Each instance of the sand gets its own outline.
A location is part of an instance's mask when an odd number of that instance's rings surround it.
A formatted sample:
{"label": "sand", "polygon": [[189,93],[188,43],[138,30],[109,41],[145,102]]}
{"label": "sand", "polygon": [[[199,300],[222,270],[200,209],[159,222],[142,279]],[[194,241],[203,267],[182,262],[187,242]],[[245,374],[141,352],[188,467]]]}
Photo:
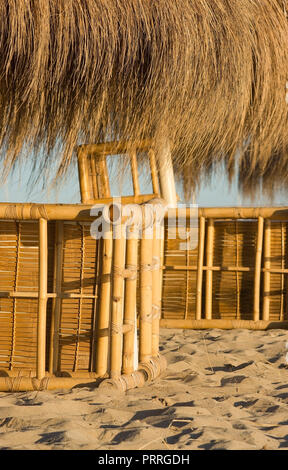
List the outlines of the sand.
{"label": "sand", "polygon": [[141,389],[130,390],[127,394],[100,392],[92,386],[79,386],[71,390],[61,390],[53,392],[0,393],[0,449],[71,449],[128,450],[132,449],[151,450],[228,449],[288,449],[288,366],[286,362],[288,331],[272,330],[265,332],[255,332],[243,330],[220,331],[161,330],[161,349],[169,363],[167,371],[160,380]]}

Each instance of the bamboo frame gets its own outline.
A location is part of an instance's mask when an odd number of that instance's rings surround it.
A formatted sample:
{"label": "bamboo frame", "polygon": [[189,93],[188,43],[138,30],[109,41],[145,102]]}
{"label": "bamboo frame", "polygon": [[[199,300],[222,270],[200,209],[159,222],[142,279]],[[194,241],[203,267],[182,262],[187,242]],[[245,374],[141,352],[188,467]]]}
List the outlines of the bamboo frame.
{"label": "bamboo frame", "polygon": [[154,232],[152,250],[152,263],[153,267],[152,276],[152,357],[158,357],[159,353],[160,326],[161,310],[161,256],[161,228],[159,229],[155,224],[154,228]]}
{"label": "bamboo frame", "polygon": [[[283,321],[284,317],[284,298],[285,286],[285,282],[283,274],[281,276],[281,296],[280,301],[281,299],[280,306],[280,321]],[[285,263],[285,258],[284,260],[285,255],[285,251],[284,232],[284,226],[282,221],[281,224],[281,269],[284,269]]]}
{"label": "bamboo frame", "polygon": [[213,265],[213,254],[214,232],[214,220],[209,218],[207,228],[207,235],[206,258],[207,269],[206,274],[206,279],[205,302],[205,316],[206,320],[212,319],[212,293],[213,271],[210,269]]}
{"label": "bamboo frame", "polygon": [[133,226],[128,232],[126,264],[126,270],[130,273],[125,282],[124,318],[124,325],[130,326],[132,328],[124,335],[123,344],[123,365],[122,370],[123,374],[130,374],[134,372],[134,355],[137,351],[134,351],[136,320],[137,298],[137,282],[138,260],[138,239],[139,235],[137,227]]}
{"label": "bamboo frame", "polygon": [[263,244],[264,222],[264,218],[261,216],[259,216],[258,221],[257,239],[256,252],[255,262],[254,281],[254,298],[253,321],[259,321],[260,317],[260,294],[261,272],[261,266],[262,258]]}
{"label": "bamboo frame", "polygon": [[137,155],[136,150],[133,150],[130,155],[131,169],[133,185],[134,195],[139,197],[140,193],[139,179],[138,172],[137,159]]}
{"label": "bamboo frame", "polygon": [[205,238],[205,226],[206,222],[204,217],[200,217],[199,232],[199,244],[198,251],[197,270],[197,274],[196,297],[196,320],[200,320],[202,315],[202,296],[203,274],[203,262],[204,258]]}
{"label": "bamboo frame", "polygon": [[149,149],[148,154],[150,165],[151,173],[151,177],[153,192],[155,195],[159,195],[160,197],[160,189],[158,177],[157,167],[156,162],[155,153],[153,149]]}
{"label": "bamboo frame", "polygon": [[[142,385],[148,380],[153,380],[163,371],[163,361],[159,356],[159,313],[161,302],[160,282],[162,274],[160,267],[160,250],[162,239],[156,239],[157,232],[155,228],[144,230],[144,242],[138,243],[138,230],[126,241],[126,225],[127,217],[122,217],[114,227],[114,241],[109,226],[102,244],[103,253],[100,249],[100,265],[97,269],[101,274],[100,292],[87,293],[83,290],[85,257],[91,243],[84,238],[84,225],[81,218],[74,220],[73,225],[80,225],[81,239],[75,246],[80,246],[80,259],[78,248],[72,252],[71,261],[64,253],[68,248],[66,237],[64,246],[64,224],[70,214],[74,215],[77,207],[69,205],[65,220],[56,220],[55,226],[53,292],[47,292],[48,258],[48,221],[55,207],[48,207],[29,205],[12,206],[13,215],[18,214],[26,221],[38,219],[39,229],[39,274],[38,291],[0,291],[0,297],[18,299],[38,299],[37,358],[36,371],[13,368],[0,384],[3,390],[33,390],[72,386],[77,383],[84,383],[86,377],[92,380],[108,377],[124,389]],[[73,369],[66,373],[61,370],[59,359],[59,335],[63,304],[62,299],[78,299],[81,304],[76,313],[69,313],[64,320],[67,324],[66,330],[72,327],[77,330],[70,349],[75,357]],[[93,301],[90,305],[93,309],[92,351],[88,371],[78,370],[80,358],[79,341],[83,331],[82,316],[87,314],[83,303],[85,299]],[[136,320],[136,292],[138,272],[137,268],[139,249],[141,257],[142,303],[140,333],[140,369],[134,370],[135,353],[134,344]],[[65,263],[73,267],[74,259],[80,270],[80,292],[63,292],[67,279],[71,279],[68,271],[64,278]],[[53,299],[51,320],[50,345],[50,352],[47,365],[49,373],[46,369],[46,321],[47,299]],[[69,237],[78,232],[65,228],[65,236]],[[154,304],[154,314],[157,305],[157,317],[152,318],[152,300]],[[61,332],[61,349],[67,333]],[[13,220],[9,209],[6,213],[7,220]],[[65,373],[63,381],[55,377]],[[94,345],[95,329],[96,327],[96,352]],[[157,289],[153,292],[153,280]],[[126,298],[124,303],[124,281]],[[143,206],[143,214],[147,209]],[[71,224],[66,222],[67,228]]]}
{"label": "bamboo frame", "polygon": [[264,243],[264,266],[265,270],[263,280],[264,278],[263,286],[264,290],[263,295],[263,321],[269,321],[270,303],[270,290],[271,272],[270,273],[271,266],[271,222],[268,218],[265,222]]}
{"label": "bamboo frame", "polygon": [[47,284],[48,262],[48,250],[47,227],[47,221],[41,218],[39,221],[39,287],[38,310],[37,337],[37,379],[41,380],[45,375],[46,347],[46,319],[47,297]]}
{"label": "bamboo frame", "polygon": [[85,204],[90,198],[89,180],[88,167],[87,162],[88,164],[88,158],[87,154],[82,147],[78,147],[77,149],[78,165],[78,171],[80,188],[81,196],[81,202]]}
{"label": "bamboo frame", "polygon": [[[57,221],[55,224],[55,240],[54,263],[54,273],[53,288],[56,297],[53,300],[52,308],[51,325],[50,347],[49,366],[49,373],[55,373],[59,368],[58,360],[59,344],[59,328],[60,322],[61,300],[62,269],[63,259],[63,222]],[[48,299],[49,298],[49,294],[47,294]]]}
{"label": "bamboo frame", "polygon": [[262,330],[277,329],[288,329],[288,321],[283,322],[275,321],[277,322],[267,321],[258,321],[256,322],[252,320],[232,320],[216,319],[208,320],[204,319],[200,320],[190,320],[168,319],[161,319],[160,325],[162,328],[183,329],[193,329],[197,330],[210,329],[221,329],[225,330],[236,329]]}
{"label": "bamboo frame", "polygon": [[112,262],[113,245],[111,225],[107,225],[104,239],[102,241],[102,260],[101,273],[100,290],[99,313],[97,324],[96,368],[96,372],[99,376],[103,376],[108,372],[109,356],[109,334],[111,309],[109,299],[111,295],[111,284]]}
{"label": "bamboo frame", "polygon": [[[90,221],[96,218],[91,214],[91,210],[96,204],[103,205],[108,204],[113,202],[113,197],[101,198],[93,203],[79,204],[47,204],[25,203],[0,203],[0,220],[39,220],[40,217],[47,220],[78,221]],[[288,221],[288,207],[270,207],[266,208],[256,207],[233,208],[229,207],[220,208],[214,207],[210,208],[206,207],[198,209],[198,217],[202,217],[214,219],[258,219],[260,216],[266,219],[281,221]],[[154,194],[122,197],[121,201],[123,205],[131,203],[132,201],[136,204],[143,204],[155,198]],[[178,208],[180,209],[173,209],[173,217],[189,217],[190,213],[190,209]],[[167,220],[169,216],[169,208],[164,218]]]}
{"label": "bamboo frame", "polygon": [[[97,175],[96,164],[95,159],[90,156],[89,163],[90,163],[91,171],[91,177],[93,193],[93,197],[94,199],[98,199],[101,197],[98,191],[98,186]],[[80,189],[81,191],[81,188]],[[88,198],[89,200],[89,197]]]}
{"label": "bamboo frame", "polygon": [[152,315],[153,317],[152,308],[152,272],[153,250],[153,240],[151,236],[151,228],[144,228],[142,231],[142,238],[140,242],[140,318],[139,341],[139,359],[141,363],[149,362],[152,356]]}
{"label": "bamboo frame", "polygon": [[[91,162],[94,161],[97,179],[97,186],[99,189],[99,197],[102,198],[106,198],[111,197],[109,179],[106,159],[104,155],[98,155],[96,156],[96,160],[95,162],[95,157],[91,158]],[[97,199],[97,192],[95,192],[95,199]]]}
{"label": "bamboo frame", "polygon": [[[153,149],[153,142],[150,140],[145,140],[132,145],[131,142],[111,142],[106,144],[84,145],[78,147],[78,167],[80,186],[81,200],[83,204],[92,203],[97,199],[110,197],[110,189],[106,158],[109,155],[115,155],[121,153],[129,153],[131,168],[134,196],[129,198],[131,203],[136,202],[133,198],[141,198],[138,173],[137,154],[137,150],[144,150],[148,151],[148,156],[150,164],[151,176],[153,191],[153,195],[150,196],[150,199],[160,194],[155,153]],[[167,181],[165,181],[165,187],[168,186]]]}
{"label": "bamboo frame", "polygon": [[[161,368],[159,356],[159,323],[161,327],[206,329],[207,328],[247,328],[251,329],[288,328],[288,322],[279,321],[275,313],[275,299],[268,309],[269,297],[272,297],[275,283],[271,283],[272,274],[277,273],[284,277],[288,274],[288,270],[282,262],[286,249],[284,245],[284,225],[273,224],[273,235],[271,239],[271,220],[278,220],[278,215],[284,217],[281,209],[276,209],[268,219],[259,214],[264,212],[257,209],[253,214],[258,214],[258,221],[255,263],[245,266],[237,265],[245,262],[238,245],[242,240],[242,232],[248,236],[254,231],[255,221],[241,232],[243,225],[239,224],[236,230],[231,229],[230,219],[238,222],[237,218],[230,217],[233,211],[219,210],[220,217],[209,217],[207,224],[207,240],[205,230],[206,219],[203,214],[211,215],[215,209],[200,210],[198,256],[196,265],[179,265],[176,257],[172,266],[167,265],[162,267],[163,257],[163,238],[156,239],[157,229],[143,228],[142,239],[138,242],[136,231],[133,237],[126,239],[126,227],[127,217],[120,217],[120,223],[113,228],[121,237],[112,241],[112,233],[109,229],[108,237],[101,241],[100,265],[97,271],[101,281],[99,291],[95,292],[92,287],[84,289],[85,274],[80,275],[82,292],[75,292],[65,291],[65,283],[70,283],[69,278],[62,278],[66,268],[63,264],[63,254],[67,248],[64,244],[63,226],[67,220],[65,227],[81,225],[80,232],[71,232],[70,227],[67,236],[74,238],[73,233],[82,233],[82,237],[72,247],[71,264],[76,273],[72,279],[78,278],[77,266],[88,266],[88,273],[95,269],[95,259],[84,259],[92,253],[95,258],[95,242],[84,239],[84,226],[94,218],[90,214],[90,206],[69,205],[65,206],[22,204],[1,204],[0,208],[4,221],[26,220],[39,221],[39,235],[37,239],[37,224],[28,222],[12,224],[14,230],[10,245],[10,238],[5,238],[5,227],[2,237],[2,250],[9,248],[16,261],[8,280],[7,289],[0,291],[0,298],[25,300],[33,299],[38,305],[36,339],[37,337],[37,360],[36,369],[32,374],[30,364],[35,368],[35,364],[25,359],[20,369],[12,356],[10,365],[7,359],[7,376],[2,378],[18,379],[15,381],[1,382],[3,387],[15,389],[19,384],[19,379],[23,376],[20,389],[30,387],[46,387],[46,379],[51,379],[51,383],[63,384],[60,380],[54,381],[55,375],[65,374],[63,368],[67,369],[64,361],[59,364],[59,330],[63,299],[76,300],[72,306],[77,304],[76,298],[83,304],[81,316],[86,314],[87,309],[96,308],[92,320],[93,328],[83,339],[89,343],[93,335],[93,349],[90,353],[85,345],[82,353],[77,342],[77,367],[81,369],[82,354],[92,354],[87,370],[69,371],[64,378],[83,379],[103,380],[103,386],[114,386],[125,390],[143,383],[147,380],[152,380],[159,375]],[[251,273],[255,288],[250,312],[246,312],[255,320],[233,320],[228,317],[224,319],[214,320],[211,298],[205,301],[205,314],[210,313],[210,319],[201,319],[202,312],[198,310],[196,320],[187,319],[185,320],[163,319],[159,322],[159,313],[161,306],[162,284],[162,273],[171,270],[176,271],[185,270],[189,271],[189,278],[194,276],[197,285],[196,304],[203,300],[203,272],[206,272],[206,291],[212,292],[211,274],[215,271],[235,272],[239,274],[237,289],[241,286],[241,273]],[[217,248],[217,239],[225,233],[217,228],[223,222],[225,231],[229,235],[228,240],[233,254],[236,246],[236,266],[213,266],[213,245]],[[17,248],[23,250],[28,243],[28,266],[34,266],[38,259],[37,248],[39,246],[39,278],[31,288],[27,280],[29,276],[22,272],[22,263],[17,263]],[[52,263],[48,269],[48,220],[56,220],[56,232],[54,248],[54,275],[53,292],[47,292],[47,274],[52,272]],[[139,368],[134,370],[135,351],[134,346],[136,297],[138,276],[140,277],[139,334],[140,345],[139,356]],[[48,298],[53,300],[49,360],[46,368],[46,339],[47,331],[46,316]],[[77,330],[76,341],[81,339],[83,328],[75,310],[68,311],[68,326]],[[74,350],[74,332],[66,341],[69,354]],[[262,277],[264,290],[272,295],[264,296],[263,305],[263,312],[259,311],[262,292]],[[281,265],[272,265],[271,260],[276,254],[278,260],[281,247]],[[14,317],[13,328],[17,332],[19,319]],[[254,249],[254,237],[249,246],[250,254]],[[252,209],[239,213],[250,217]],[[89,279],[93,285],[99,282],[98,277]],[[3,324],[2,334],[8,333],[8,327]],[[284,320],[284,303],[280,315],[280,320]],[[15,268],[20,281],[15,283]],[[206,243],[206,266],[204,262],[205,241]],[[256,316],[252,305],[258,307]],[[140,258],[139,270],[137,266],[139,254]],[[276,242],[274,233],[278,229]],[[87,325],[90,317],[85,317]],[[225,211],[228,218],[222,217]],[[239,232],[240,238],[234,241]],[[64,383],[74,384],[73,380]],[[262,257],[264,253],[264,262],[262,267]],[[237,303],[237,316],[239,313],[239,307]],[[145,214],[145,205],[141,208]],[[59,219],[60,215],[64,215],[63,219]],[[218,287],[215,283],[214,291]],[[288,211],[285,218],[288,220]],[[49,254],[50,263],[52,258]]]}
{"label": "bamboo frame", "polygon": [[112,267],[113,272],[112,295],[111,329],[111,351],[110,376],[112,379],[117,378],[121,375],[122,365],[123,320],[124,290],[124,275],[123,275],[125,267],[125,248],[126,244],[125,237],[125,227],[121,224],[114,226],[113,252]]}

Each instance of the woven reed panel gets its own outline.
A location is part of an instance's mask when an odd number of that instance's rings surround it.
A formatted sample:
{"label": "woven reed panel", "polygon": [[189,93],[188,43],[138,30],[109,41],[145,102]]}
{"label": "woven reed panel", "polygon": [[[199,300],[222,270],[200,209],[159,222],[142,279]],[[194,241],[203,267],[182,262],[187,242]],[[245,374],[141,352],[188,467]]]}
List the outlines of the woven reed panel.
{"label": "woven reed panel", "polygon": [[[257,232],[257,221],[227,221],[215,220],[214,249],[213,266],[220,266],[223,270],[213,272],[212,316],[216,319],[253,319],[253,303],[254,281],[255,255]],[[240,267],[251,268],[250,272],[225,271],[225,267]],[[205,296],[205,288],[203,292]]]}
{"label": "woven reed panel", "polygon": [[[212,306],[213,318],[217,319],[252,319],[256,237],[257,239],[257,221],[237,221],[215,220],[215,227],[213,249],[213,266],[225,268],[221,271],[213,271],[213,287]],[[198,247],[187,251],[184,241],[178,238],[168,240],[168,229],[166,225],[165,232],[164,265],[163,284],[162,317],[166,319],[195,319],[196,282],[197,270],[185,270],[186,265],[197,267]],[[205,318],[205,288],[206,270],[203,274],[202,301],[202,318]],[[238,272],[224,271],[226,267],[251,267],[251,272]],[[183,270],[168,270],[173,266],[183,266]],[[206,238],[205,243],[204,268],[206,265]]]}
{"label": "woven reed panel", "polygon": [[[163,286],[162,309],[162,317],[166,319],[176,319],[195,318],[196,284],[196,271],[191,271],[185,270],[186,266],[197,266],[198,249],[197,246],[192,249],[184,238],[183,232],[180,239],[178,230],[175,231],[175,224],[170,220],[169,227],[165,225],[164,260],[164,266],[168,268],[163,270]],[[174,266],[183,266],[183,270],[168,270]],[[190,227],[187,227],[186,231],[190,231]]]}
{"label": "woven reed panel", "polygon": [[[74,371],[91,369],[91,353],[93,330],[93,326],[95,323],[97,303],[95,299],[88,298],[74,299],[63,299],[61,303],[61,317],[59,335],[59,365],[61,370],[67,370]],[[70,222],[64,222],[64,229],[63,260],[62,283],[62,292],[86,295],[95,295],[97,291],[97,251],[98,243],[90,236],[90,224],[82,224]]]}
{"label": "woven reed panel", "polygon": [[[280,320],[282,321],[288,319],[287,310],[288,312],[287,296],[288,292],[287,287],[287,274],[270,273],[270,289],[269,293],[270,303],[270,319],[274,321]],[[271,269],[288,269],[287,242],[287,222],[271,222],[271,254],[270,259],[271,265]]]}
{"label": "woven reed panel", "polygon": [[[38,222],[24,221],[0,221],[0,291],[38,293],[39,245]],[[5,369],[21,368],[35,369],[36,365],[37,331],[37,324],[38,302],[36,298],[14,298],[8,299],[0,298],[0,368]],[[52,242],[49,246],[48,288],[52,287],[53,244],[53,230],[51,226],[47,238]],[[51,313],[48,305],[47,313],[48,325]]]}

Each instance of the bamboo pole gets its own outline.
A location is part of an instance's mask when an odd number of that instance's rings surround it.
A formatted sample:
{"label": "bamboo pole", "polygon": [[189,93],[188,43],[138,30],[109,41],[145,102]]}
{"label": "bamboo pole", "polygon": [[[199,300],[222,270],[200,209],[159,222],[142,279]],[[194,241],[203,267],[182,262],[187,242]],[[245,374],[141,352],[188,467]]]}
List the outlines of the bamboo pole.
{"label": "bamboo pole", "polygon": [[140,194],[139,179],[138,172],[137,159],[137,155],[136,150],[133,150],[130,155],[131,167],[132,178],[133,184],[134,195],[137,196]]}
{"label": "bamboo pole", "polygon": [[196,294],[196,319],[200,321],[202,314],[202,298],[203,276],[203,262],[204,258],[205,238],[205,218],[200,216],[199,231],[199,241],[198,250],[197,271]]}
{"label": "bamboo pole", "polygon": [[95,159],[94,155],[90,155],[90,159],[87,161],[90,163],[91,169],[91,174],[93,193],[93,199],[97,199],[102,196],[99,193],[99,189],[97,179],[97,172]]}
{"label": "bamboo pole", "polygon": [[[203,271],[212,271],[217,272],[221,271],[225,272],[253,272],[255,271],[255,267],[251,267],[223,266],[213,266],[211,267],[203,266]],[[184,271],[188,270],[193,271],[197,271],[197,267],[196,265],[192,266],[175,265],[173,266],[163,266],[162,270],[173,271]],[[267,272],[267,271],[274,274],[288,274],[288,269],[274,268],[267,269],[263,267],[262,269],[261,267],[261,272]]]}
{"label": "bamboo pole", "polygon": [[280,329],[288,329],[288,321],[282,322],[278,321],[274,322],[270,321],[262,321],[236,320],[221,319],[205,320],[207,319],[199,320],[188,320],[162,319],[159,325],[163,328],[182,329],[193,329],[197,330],[208,329],[244,329],[257,330]]}
{"label": "bamboo pole", "polygon": [[0,377],[0,392],[17,392],[38,391],[47,390],[68,389],[81,384],[96,383],[95,378],[83,378],[61,377],[43,377],[41,380],[37,378],[23,377]]}
{"label": "bamboo pole", "polygon": [[79,179],[81,198],[81,202],[85,204],[85,203],[92,198],[90,196],[89,183],[88,162],[87,153],[82,147],[78,147],[77,151],[78,163],[78,167]]}
{"label": "bamboo pole", "polygon": [[[240,314],[240,285],[239,272],[237,269],[236,274],[236,317],[239,321],[241,315]],[[239,246],[238,235],[239,237],[238,230],[238,222],[239,221],[235,220],[235,229],[236,249],[236,262],[237,268],[239,265]]]}
{"label": "bamboo pole", "polygon": [[[103,205],[108,204],[113,202],[113,198],[102,198],[93,202],[84,204],[46,204],[24,203],[0,203],[0,220],[38,220],[41,218],[48,220],[90,221],[96,218],[90,212],[95,204]],[[254,208],[216,208],[199,208],[198,217],[221,219],[257,219],[259,216],[273,220],[284,221],[288,221],[288,207]],[[127,204],[131,203],[142,204],[155,198],[154,194],[131,196],[125,196],[121,198],[121,204]],[[190,209],[183,209],[178,209],[173,209],[173,218],[186,217],[190,217]],[[169,209],[165,215],[166,221],[169,216]]]}
{"label": "bamboo pole", "polygon": [[161,143],[158,146],[158,153],[157,158],[159,169],[159,177],[160,181],[161,195],[166,202],[170,207],[177,207],[177,196],[175,182],[171,152],[169,141],[167,138],[163,138]]}
{"label": "bamboo pole", "polygon": [[[283,274],[281,276],[281,289],[280,308],[280,321],[284,321],[284,303],[285,283],[285,278]],[[285,241],[284,226],[282,222],[281,223],[281,269],[284,269],[285,263]]]}
{"label": "bamboo pole", "polygon": [[124,291],[124,279],[125,257],[125,249],[126,245],[125,234],[125,226],[122,224],[118,224],[114,226],[113,237],[114,235],[113,246],[112,272],[113,276],[112,297],[111,333],[111,351],[110,374],[111,378],[119,377],[121,374],[122,365],[123,327],[123,313]]}
{"label": "bamboo pole", "polygon": [[101,243],[103,248],[102,253],[102,264],[100,268],[101,272],[99,307],[99,312],[97,324],[97,335],[96,358],[96,373],[100,376],[102,376],[108,372],[109,360],[109,333],[111,309],[111,282],[112,260],[113,247],[112,230],[111,225],[107,224],[105,236]]}
{"label": "bamboo pole", "polygon": [[[84,370],[82,370],[75,372],[65,370],[61,370],[55,374],[51,374],[51,373],[46,371],[45,377],[51,377],[84,378],[100,378],[95,372],[91,372]],[[17,377],[36,378],[36,370],[32,369],[15,368],[11,370],[0,369],[0,377]]]}
{"label": "bamboo pole", "polygon": [[154,224],[153,236],[152,251],[152,261],[153,265],[152,278],[152,357],[158,357],[159,353],[159,345],[161,309],[161,247],[161,238],[158,233],[158,227]]}
{"label": "bamboo pole", "polygon": [[257,239],[256,250],[255,264],[254,279],[254,298],[253,321],[259,321],[260,317],[260,297],[261,275],[261,269],[262,255],[263,243],[264,221],[263,217],[259,216],[258,221]]}
{"label": "bamboo pole", "polygon": [[210,269],[213,265],[213,256],[214,234],[214,222],[213,218],[208,220],[207,233],[206,258],[206,263],[208,269],[206,273],[206,279],[205,302],[205,318],[208,320],[212,319],[212,308],[213,286],[213,271]]}
{"label": "bamboo pole", "polygon": [[37,379],[42,379],[45,375],[46,347],[46,321],[47,299],[47,286],[48,264],[48,245],[47,222],[45,219],[40,219],[39,222],[39,288],[38,311],[37,334]]}
{"label": "bamboo pole", "polygon": [[152,264],[153,242],[153,236],[151,236],[151,229],[143,228],[142,233],[142,238],[140,244],[140,315],[139,348],[139,362],[142,363],[148,362],[152,356]]}
{"label": "bamboo pole", "polygon": [[111,197],[109,180],[107,164],[105,155],[95,155],[95,164],[97,176],[98,189],[99,197],[102,198],[107,198]]}
{"label": "bamboo pole", "polygon": [[[288,207],[280,207],[234,207],[206,207],[198,209],[198,217],[202,216],[208,219],[210,218],[217,219],[229,219],[233,220],[238,219],[258,219],[258,217],[269,218],[272,220],[281,220],[288,221]],[[176,215],[178,218],[183,217],[189,217],[190,209],[188,208],[178,208],[176,211]],[[169,209],[167,215],[166,213],[166,218],[170,218]],[[171,216],[175,217],[175,213],[172,211],[173,215]]]}
{"label": "bamboo pole", "polygon": [[123,342],[123,365],[122,370],[123,374],[130,374],[134,372],[134,362],[136,351],[134,350],[135,342],[136,314],[137,290],[137,279],[138,257],[138,236],[139,236],[137,227],[133,226],[128,230],[126,264],[126,268],[130,273],[125,282],[124,320],[124,326],[130,325],[131,329],[124,335]]}
{"label": "bamboo pole", "polygon": [[264,272],[263,307],[263,321],[269,321],[270,305],[270,282],[271,276],[270,272],[271,264],[271,223],[270,219],[266,219],[265,223],[264,250],[264,268],[267,270]]}
{"label": "bamboo pole", "polygon": [[[20,222],[16,222],[17,232],[16,250],[15,269],[15,274],[13,286],[16,292],[17,292],[18,285],[19,271],[20,254],[21,238],[21,226]],[[10,355],[9,368],[11,371],[13,368],[14,354],[15,350],[16,336],[16,324],[17,304],[17,300],[15,297],[13,300],[13,304],[12,337],[11,351]]]}
{"label": "bamboo pole", "polygon": [[[184,319],[188,319],[189,305],[189,278],[190,270],[188,269],[186,271],[186,278],[185,297],[185,308]],[[189,240],[186,244],[185,256],[186,258],[186,264],[187,268],[189,268],[190,261],[190,257]]]}
{"label": "bamboo pole", "polygon": [[151,176],[153,192],[156,195],[160,195],[160,190],[158,176],[157,167],[156,162],[155,153],[153,149],[149,149],[148,154],[150,164]]}
{"label": "bamboo pole", "polygon": [[53,300],[52,308],[51,325],[50,345],[49,366],[49,373],[56,373],[59,368],[59,333],[61,309],[62,299],[61,300],[63,254],[64,232],[64,224],[60,221],[56,221],[55,226],[54,265],[54,270],[53,289],[56,295],[56,296]]}

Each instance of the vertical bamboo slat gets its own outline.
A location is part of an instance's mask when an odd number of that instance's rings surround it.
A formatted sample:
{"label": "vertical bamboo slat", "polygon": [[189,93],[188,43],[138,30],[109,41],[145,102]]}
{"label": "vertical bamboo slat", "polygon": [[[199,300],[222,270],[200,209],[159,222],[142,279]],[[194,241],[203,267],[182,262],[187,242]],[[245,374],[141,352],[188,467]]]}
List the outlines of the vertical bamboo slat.
{"label": "vertical bamboo slat", "polygon": [[85,204],[88,200],[89,201],[91,197],[89,189],[89,177],[87,161],[87,156],[84,150],[80,148],[77,149],[78,159],[78,167],[79,179],[81,198],[81,202]]}
{"label": "vertical bamboo slat", "polygon": [[257,242],[256,247],[255,268],[254,277],[254,298],[253,321],[259,321],[260,317],[260,297],[261,275],[261,268],[262,256],[263,242],[264,222],[264,218],[260,216],[258,219]]}
{"label": "vertical bamboo slat", "polygon": [[158,357],[159,353],[159,335],[161,312],[161,248],[161,238],[157,232],[160,232],[158,231],[155,223],[154,229],[153,244],[153,256],[152,261],[153,265],[152,278],[152,287],[153,285],[152,294],[152,357]]}
{"label": "vertical bamboo slat", "polygon": [[150,230],[144,228],[142,232],[142,237],[140,245],[140,320],[139,343],[139,361],[142,363],[148,362],[151,358],[152,354],[152,263],[153,241]]}
{"label": "vertical bamboo slat", "polygon": [[213,255],[214,233],[214,222],[213,218],[208,220],[207,234],[206,257],[207,270],[206,275],[206,279],[205,302],[205,319],[212,319],[212,298],[213,294],[212,290],[213,286],[213,272],[209,268],[213,267]]}
{"label": "vertical bamboo slat", "polygon": [[114,230],[112,271],[113,275],[112,298],[111,332],[111,353],[110,374],[111,378],[115,378],[121,376],[122,364],[122,351],[123,329],[123,315],[124,293],[124,279],[125,257],[125,247],[126,243],[125,236],[125,226],[121,224],[114,226]]}
{"label": "vertical bamboo slat", "polygon": [[78,307],[77,324],[76,337],[75,342],[76,340],[74,355],[74,359],[73,372],[77,371],[78,367],[79,357],[80,342],[82,321],[82,309],[83,299],[82,299],[84,280],[84,266],[86,254],[85,251],[85,237],[84,228],[81,223],[81,248],[80,271],[80,296],[78,300]]}
{"label": "vertical bamboo slat", "polygon": [[189,276],[190,272],[189,269],[189,265],[190,255],[189,257],[190,252],[189,247],[190,240],[189,240],[186,245],[185,255],[186,259],[186,264],[187,268],[186,273],[186,279],[185,298],[185,308],[184,319],[186,320],[188,319],[189,303]]}
{"label": "vertical bamboo slat", "polygon": [[60,297],[61,293],[62,279],[63,253],[63,247],[64,225],[62,221],[56,221],[55,226],[54,265],[54,269],[53,290],[56,294],[56,298],[53,300],[52,307],[51,328],[50,345],[49,368],[49,373],[56,373],[59,369],[59,333],[61,309],[61,303],[62,301]]}
{"label": "vertical bamboo slat", "polygon": [[[280,308],[280,321],[283,321],[284,317],[284,305],[285,285],[285,276],[282,272],[281,277],[281,287]],[[285,269],[285,241],[284,226],[283,222],[281,222],[281,270]]]}
{"label": "vertical bamboo slat", "polygon": [[109,350],[109,329],[110,325],[111,303],[110,301],[111,297],[111,279],[112,261],[113,243],[111,226],[107,226],[105,237],[101,242],[103,248],[102,255],[102,264],[100,265],[101,273],[100,289],[99,310],[97,325],[97,334],[96,357],[96,371],[97,375],[102,376],[108,372]]}
{"label": "vertical bamboo slat", "polygon": [[150,163],[151,177],[152,183],[153,193],[158,195],[160,194],[160,190],[158,177],[156,161],[154,149],[150,149],[148,152],[149,159]]}
{"label": "vertical bamboo slat", "polygon": [[93,154],[92,154],[89,160],[91,168],[91,174],[93,193],[93,198],[96,199],[100,197],[99,192],[98,184],[97,179],[97,172],[95,159]]}
{"label": "vertical bamboo slat", "polygon": [[47,220],[41,218],[39,221],[39,287],[38,310],[37,340],[37,378],[42,379],[45,375],[46,346],[46,321],[47,299],[47,289],[48,267],[48,243],[47,224]]}
{"label": "vertical bamboo slat", "polygon": [[196,293],[196,320],[200,320],[202,315],[202,298],[203,276],[203,262],[204,258],[205,238],[205,218],[200,216],[199,227],[199,242],[198,249],[197,270]]}
{"label": "vertical bamboo slat", "polygon": [[98,322],[98,314],[99,298],[100,284],[101,286],[100,273],[102,268],[102,264],[101,257],[103,254],[101,250],[102,249],[101,244],[98,239],[96,242],[96,251],[95,256],[96,254],[95,265],[95,271],[94,292],[95,298],[93,302],[93,315],[92,324],[91,347],[90,364],[89,368],[90,372],[94,372],[96,367],[96,354],[97,336],[98,332],[97,328]]}
{"label": "vertical bamboo slat", "polygon": [[[9,370],[13,369],[14,356],[16,337],[16,320],[17,304],[17,300],[15,297],[13,300],[12,327],[12,340],[10,357],[9,364]],[[20,222],[16,222],[17,232],[16,258],[14,285],[14,289],[15,293],[17,291],[18,281],[19,269],[20,253],[21,239],[21,235]]]}
{"label": "vertical bamboo slat", "polygon": [[138,248],[138,229],[132,226],[128,233],[126,261],[126,269],[128,272],[128,277],[126,278],[125,287],[124,316],[124,325],[127,325],[132,328],[124,335],[123,342],[123,374],[131,374],[134,370],[134,355],[137,351],[134,351],[135,334],[136,320],[137,287]]}
{"label": "vertical bamboo slat", "polygon": [[[237,270],[235,276],[236,274],[236,317],[239,321],[240,317],[240,288],[239,271]],[[236,266],[239,267],[239,242],[238,237],[239,239],[238,228],[238,222],[236,219],[235,224],[235,228],[236,248]]]}
{"label": "vertical bamboo slat", "polygon": [[111,196],[108,172],[106,159],[105,155],[97,155],[97,153],[94,157],[95,164],[97,176],[98,193],[100,198],[107,198]]}
{"label": "vertical bamboo slat", "polygon": [[268,322],[270,311],[270,291],[271,287],[270,285],[271,275],[269,271],[268,271],[271,267],[271,223],[270,219],[266,219],[265,223],[264,242],[264,267],[265,269],[263,283],[263,320]]}
{"label": "vertical bamboo slat", "polygon": [[130,157],[131,165],[132,180],[133,184],[134,195],[137,196],[140,194],[139,179],[138,175],[137,156],[136,150],[133,150],[131,153]]}

